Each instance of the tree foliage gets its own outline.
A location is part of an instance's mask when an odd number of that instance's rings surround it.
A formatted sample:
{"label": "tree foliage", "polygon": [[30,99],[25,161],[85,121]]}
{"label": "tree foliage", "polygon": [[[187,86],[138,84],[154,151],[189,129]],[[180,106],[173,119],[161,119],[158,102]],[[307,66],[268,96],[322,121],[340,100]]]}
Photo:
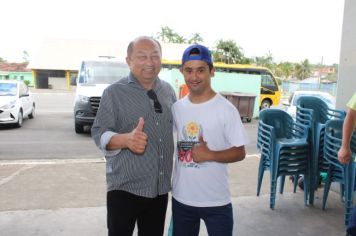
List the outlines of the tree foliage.
{"label": "tree foliage", "polygon": [[[244,56],[243,49],[232,40],[219,39],[213,47],[212,54],[215,62],[222,62],[228,64],[253,64],[269,68],[273,73],[282,79],[290,79],[295,78],[302,80],[311,76],[312,70],[323,65],[311,65],[307,59],[299,63],[283,62],[276,64],[271,52],[269,52],[265,55],[252,58],[248,58]],[[157,33],[155,38],[167,43],[186,43],[190,44],[199,43],[203,43],[204,41],[202,37],[199,33],[193,33],[187,38],[177,33],[171,28],[167,26],[162,26],[160,32]],[[326,79],[337,80],[337,70],[338,64],[331,65],[336,68],[336,73],[331,75],[327,75]]]}
{"label": "tree foliage", "polygon": [[217,43],[213,52],[213,57],[215,62],[222,62],[228,64],[234,64],[243,63],[244,59],[244,55],[241,48],[237,46],[235,41],[233,40],[226,40],[220,39]]}
{"label": "tree foliage", "polygon": [[255,57],[255,61],[256,65],[261,66],[267,67],[271,69],[274,67],[273,62],[273,57],[271,52],[268,52],[265,56],[259,57]]}
{"label": "tree foliage", "polygon": [[199,33],[193,33],[189,39],[188,37],[188,39],[181,35],[177,33],[172,29],[167,26],[162,26],[161,29],[161,31],[157,33],[155,38],[162,41],[162,42],[169,43],[187,43],[191,44],[195,43],[199,43],[203,42],[203,39]]}
{"label": "tree foliage", "polygon": [[295,71],[295,76],[300,80],[306,79],[306,78],[310,77],[311,73],[311,66],[308,60],[307,58],[299,64],[296,64]]}
{"label": "tree foliage", "polygon": [[289,79],[293,74],[295,66],[293,63],[287,62],[280,62],[276,67],[275,72],[276,76],[286,79]]}
{"label": "tree foliage", "polygon": [[199,33],[193,33],[190,38],[189,40],[188,38],[188,43],[191,44],[195,44],[203,42],[203,39]]}

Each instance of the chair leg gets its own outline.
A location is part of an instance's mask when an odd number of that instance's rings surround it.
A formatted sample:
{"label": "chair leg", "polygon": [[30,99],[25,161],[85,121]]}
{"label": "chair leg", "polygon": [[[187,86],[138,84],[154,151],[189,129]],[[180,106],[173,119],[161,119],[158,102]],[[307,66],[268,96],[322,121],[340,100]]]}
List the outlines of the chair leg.
{"label": "chair leg", "polygon": [[294,184],[293,192],[296,193],[296,190],[298,185],[299,175],[294,175],[294,180],[293,184]]}
{"label": "chair leg", "polygon": [[275,180],[271,180],[270,195],[270,207],[273,211],[275,206],[276,193],[276,189],[277,181]]}
{"label": "chair leg", "polygon": [[345,183],[345,225],[348,225],[352,212],[353,198],[354,193],[355,177],[355,167],[353,163],[351,161],[350,164],[347,165],[345,169],[345,177],[344,175]]}
{"label": "chair leg", "polygon": [[173,220],[171,216],[169,227],[167,235],[168,233],[168,236],[173,236]]}
{"label": "chair leg", "polygon": [[279,177],[280,179],[280,192],[279,190],[280,194],[283,194],[284,187],[285,181],[285,176],[283,175]]}
{"label": "chair leg", "polygon": [[260,191],[263,178],[265,169],[264,166],[264,159],[261,155],[261,157],[259,165],[258,176],[257,191],[257,196],[259,196],[260,195]]}
{"label": "chair leg", "polygon": [[277,181],[278,177],[277,172],[276,170],[271,169],[271,175],[270,179],[271,181],[270,192],[271,190],[270,195],[270,208],[273,209],[274,209],[275,205],[276,195]]}
{"label": "chair leg", "polygon": [[330,167],[329,168],[327,174],[326,181],[325,181],[323,197],[322,204],[322,209],[325,210],[326,203],[328,196],[328,194],[330,189],[331,181],[332,183],[331,177],[331,173],[332,171]]}
{"label": "chair leg", "polygon": [[310,190],[309,188],[310,194],[309,194],[310,196],[309,203],[310,205],[314,205],[315,192],[317,189],[317,184],[318,178],[317,176],[318,172],[314,173],[314,176],[309,179],[311,179],[310,186]]}
{"label": "chair leg", "polygon": [[319,174],[318,167],[318,163],[319,149],[318,151],[319,146],[317,143],[316,144],[313,151],[312,152],[312,159],[311,163],[312,163],[310,175],[310,180],[309,199],[309,203],[310,205],[314,205],[314,202],[315,192],[317,188],[318,174]]}
{"label": "chair leg", "polygon": [[340,183],[340,198],[341,202],[343,202],[344,204],[345,200],[345,185],[342,183]]}
{"label": "chair leg", "polygon": [[304,203],[306,207],[307,205],[308,198],[309,192],[309,182],[308,184],[309,177],[305,175],[304,176],[303,180],[304,184]]}

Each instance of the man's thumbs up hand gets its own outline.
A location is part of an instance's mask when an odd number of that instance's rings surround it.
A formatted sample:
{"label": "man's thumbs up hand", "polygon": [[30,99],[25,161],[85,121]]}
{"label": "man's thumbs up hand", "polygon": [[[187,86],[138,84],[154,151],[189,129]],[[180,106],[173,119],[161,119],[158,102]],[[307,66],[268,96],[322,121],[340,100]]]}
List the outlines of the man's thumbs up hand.
{"label": "man's thumbs up hand", "polygon": [[131,130],[133,131],[129,133],[127,143],[127,147],[133,152],[137,154],[141,154],[144,153],[145,148],[147,144],[147,140],[148,138],[147,134],[143,132],[144,124],[144,119],[141,117],[140,116],[138,123],[138,124],[135,129]]}

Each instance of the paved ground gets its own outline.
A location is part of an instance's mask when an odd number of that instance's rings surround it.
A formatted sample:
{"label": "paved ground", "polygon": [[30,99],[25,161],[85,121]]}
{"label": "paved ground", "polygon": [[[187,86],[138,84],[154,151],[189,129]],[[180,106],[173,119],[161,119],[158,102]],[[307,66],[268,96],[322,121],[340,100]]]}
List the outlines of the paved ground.
{"label": "paved ground", "polygon": [[[84,160],[30,161],[18,162],[0,161],[0,235],[5,236],[39,235],[64,236],[82,235],[89,236],[106,235],[105,182],[105,162],[101,159]],[[290,181],[286,182],[285,193],[277,196],[275,211],[269,208],[269,194],[268,172],[265,176],[260,197],[256,197],[257,171],[259,156],[251,155],[241,162],[229,165],[229,169],[235,220],[234,235],[245,236],[285,236],[289,235],[308,236],[328,235],[333,236],[344,235],[343,216],[343,207],[338,194],[334,192],[330,192],[326,211],[321,210],[322,189],[318,191],[315,206],[304,206],[303,199],[303,192],[292,193],[292,186]],[[167,231],[171,213],[169,205],[167,216]],[[203,223],[200,235],[208,235]]]}

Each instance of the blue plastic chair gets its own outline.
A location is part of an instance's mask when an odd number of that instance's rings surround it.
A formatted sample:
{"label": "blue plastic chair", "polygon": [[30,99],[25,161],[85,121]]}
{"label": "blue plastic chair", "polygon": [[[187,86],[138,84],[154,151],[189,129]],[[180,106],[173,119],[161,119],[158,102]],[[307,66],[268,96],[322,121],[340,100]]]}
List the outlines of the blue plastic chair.
{"label": "blue plastic chair", "polygon": [[310,191],[309,202],[312,206],[314,203],[314,199],[315,193],[314,193],[317,188],[321,172],[326,172],[328,168],[328,163],[324,160],[323,155],[324,134],[325,130],[325,124],[328,120],[335,119],[343,119],[346,114],[344,111],[332,109],[321,99],[317,97],[309,96],[303,96],[298,99],[296,119],[297,123],[305,124],[309,129],[311,142],[312,156],[310,166]]}
{"label": "blue plastic chair", "polygon": [[[304,125],[296,123],[290,115],[284,111],[277,109],[267,109],[260,112],[260,118],[258,132],[258,138],[257,145],[261,152],[261,157],[259,169],[258,190],[258,195],[262,179],[264,170],[268,168],[268,159],[269,157],[270,182],[271,186],[270,201],[270,208],[274,210],[275,204],[277,180],[279,176],[281,183],[280,192],[283,193],[283,188],[285,176],[291,175],[296,177],[302,174],[308,176],[309,174],[309,144],[307,139],[308,135],[307,129]],[[304,178],[304,184],[306,187],[304,193],[304,200],[306,205],[308,190],[308,178]]]}
{"label": "blue plastic chair", "polygon": [[[326,123],[325,127],[324,148],[324,157],[329,163],[324,191],[322,206],[322,209],[325,210],[326,203],[331,183],[334,182],[339,182],[342,187],[341,190],[341,196],[344,196],[345,216],[345,225],[347,225],[349,221],[351,215],[353,203],[353,197],[355,186],[355,163],[353,159],[348,165],[341,164],[338,160],[338,152],[341,146],[342,138],[343,120],[331,120]],[[356,132],[354,132],[351,141],[351,150],[356,156]]]}
{"label": "blue plastic chair", "polygon": [[257,194],[257,196],[259,196],[262,182],[264,173],[265,170],[270,171],[270,158],[272,155],[273,150],[272,145],[272,139],[271,134],[273,127],[270,126],[263,123],[263,121],[259,121],[258,131],[257,138],[257,148],[260,150],[261,154],[258,172]]}
{"label": "blue plastic chair", "polygon": [[[259,116],[260,122],[259,122],[257,138],[257,148],[260,150],[261,154],[258,172],[257,195],[258,197],[260,194],[260,190],[263,178],[264,172],[265,170],[270,171],[270,160],[273,154],[273,148],[272,131],[273,127],[264,123],[263,121],[267,121],[268,117],[271,114],[267,113],[261,112]],[[286,178],[282,178],[281,181],[280,193],[282,194],[283,192],[284,180]],[[297,182],[298,181],[294,181],[294,192],[296,192]],[[296,180],[297,176],[295,176]],[[267,114],[268,116],[265,115]]]}

